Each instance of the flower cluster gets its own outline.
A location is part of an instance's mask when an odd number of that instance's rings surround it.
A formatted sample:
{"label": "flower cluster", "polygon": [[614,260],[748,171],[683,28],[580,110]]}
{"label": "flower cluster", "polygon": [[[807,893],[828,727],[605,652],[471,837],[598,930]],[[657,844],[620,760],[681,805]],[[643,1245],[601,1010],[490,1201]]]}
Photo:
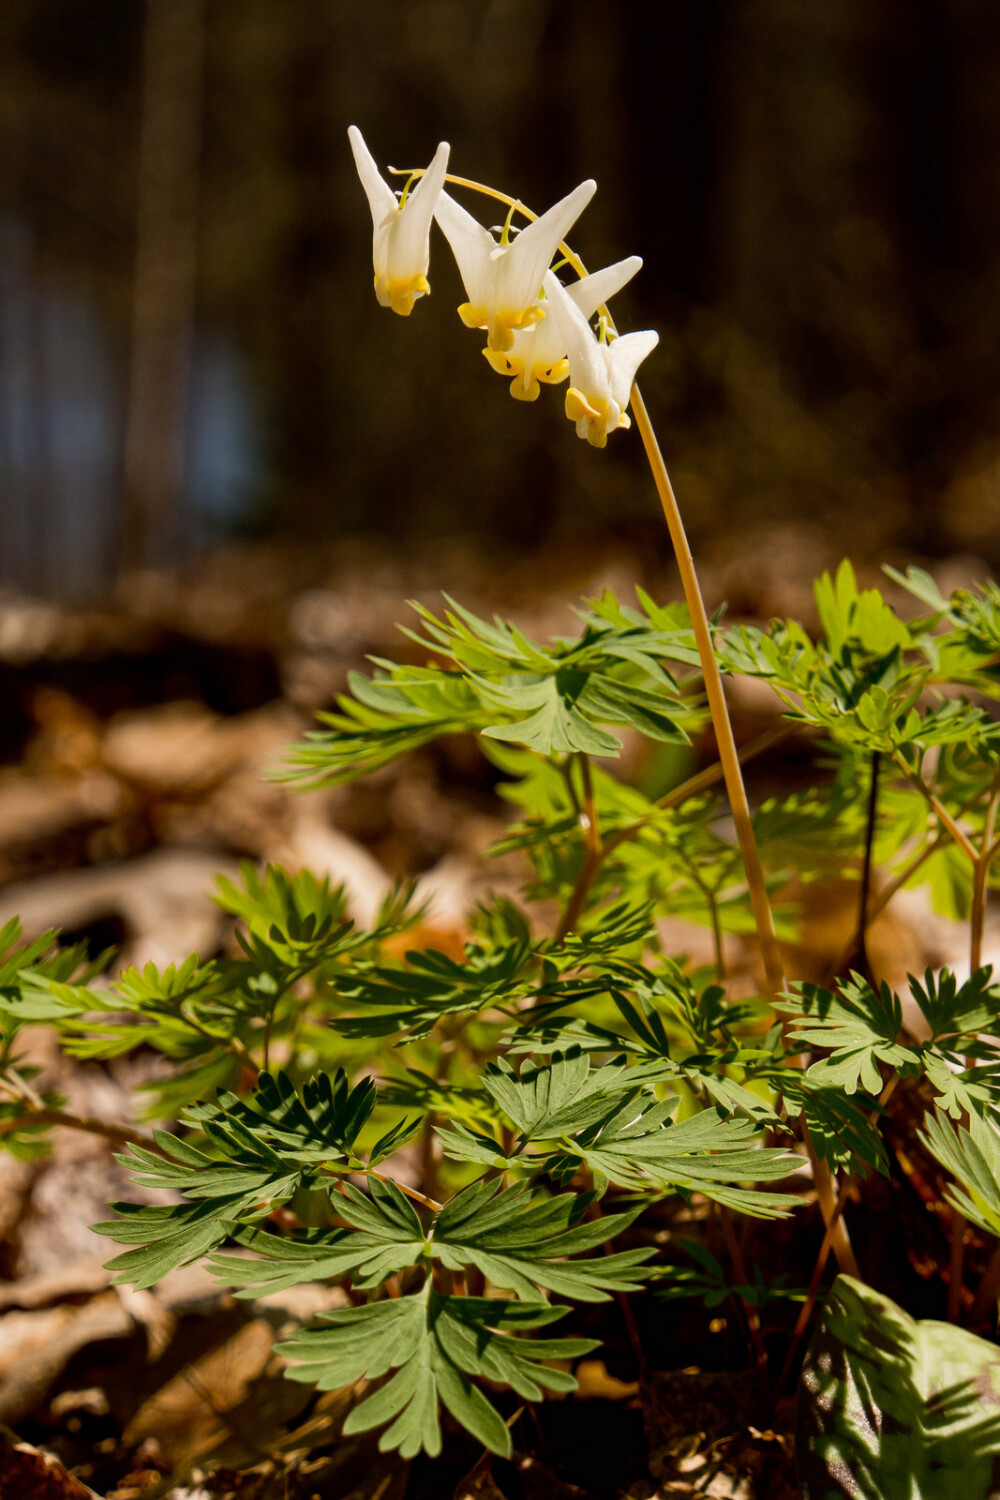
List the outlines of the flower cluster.
{"label": "flower cluster", "polygon": [[353,125],[348,132],[355,160],[372,212],[375,289],[380,304],[408,316],[416,299],[431,292],[427,278],[431,222],[436,219],[454,254],[468,300],[457,309],[466,326],[486,332],[484,355],[494,370],[510,379],[510,395],[521,401],[536,400],[542,383],[557,384],[570,378],[564,407],[580,436],[596,447],[604,447],[610,431],[630,425],[626,410],[637,368],[659,341],[654,330],[615,336],[603,318],[596,334],[590,324],[595,314],[640,268],[642,261],[635,255],[565,286],[551,267],[557,250],[597,188],[589,179],[518,232],[511,227],[512,211],[498,239],[444,191],[450,148],[442,142],[424,173],[414,173],[398,196],[382,177],[358,129]]}

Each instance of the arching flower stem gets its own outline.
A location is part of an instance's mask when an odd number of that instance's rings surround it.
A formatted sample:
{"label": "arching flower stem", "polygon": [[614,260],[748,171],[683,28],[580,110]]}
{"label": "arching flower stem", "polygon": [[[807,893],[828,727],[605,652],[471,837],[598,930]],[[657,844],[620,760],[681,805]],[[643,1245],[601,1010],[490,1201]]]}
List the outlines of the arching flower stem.
{"label": "arching flower stem", "polygon": [[[671,538],[691,618],[728,797],[743,860],[757,934],[769,990],[775,994],[784,984],[784,971],[739,760],[720,673],[713,646],[710,624],[681,514],[653,426],[637,385],[632,386],[631,405]],[[511,214],[516,211],[531,222],[538,217],[516,199],[476,181],[448,173],[446,183],[482,194],[507,206]],[[566,261],[580,277],[588,275],[584,262],[566,243],[558,246]],[[614,334],[617,330],[606,306],[599,310],[606,328]]]}
{"label": "arching flower stem", "polygon": [[[768,989],[773,994],[783,989],[785,975],[731,723],[711,634],[711,628],[683,521],[656,435],[637,385],[632,385],[631,404],[672,542],[695,637],[726,790],[737,833]],[[817,1157],[807,1131],[803,1131],[821,1210],[841,1271],[861,1278],[843,1219],[837,1211],[837,1193],[830,1168]],[[517,199],[474,180],[447,173],[444,182],[498,201],[530,222],[539,217]],[[589,274],[583,260],[563,241],[558,248],[567,262],[580,278]],[[598,309],[608,333],[618,333],[606,307]],[[397,174],[410,177],[409,170]]]}

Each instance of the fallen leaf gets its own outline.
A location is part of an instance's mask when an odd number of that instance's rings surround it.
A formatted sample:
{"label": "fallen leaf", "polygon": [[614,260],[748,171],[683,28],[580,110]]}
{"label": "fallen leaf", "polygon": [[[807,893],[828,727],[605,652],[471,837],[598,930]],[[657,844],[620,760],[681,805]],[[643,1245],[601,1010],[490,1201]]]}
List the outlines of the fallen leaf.
{"label": "fallen leaf", "polygon": [[4,1500],[101,1500],[95,1492],[68,1473],[61,1463],[53,1456],[18,1440],[16,1435],[5,1429],[0,1429],[0,1497]]}
{"label": "fallen leaf", "polygon": [[608,1373],[603,1360],[582,1360],[575,1369],[578,1386],[576,1399],[596,1399],[623,1400],[635,1397],[639,1394],[639,1385],[637,1381],[625,1382]]}
{"label": "fallen leaf", "polygon": [[90,1344],[127,1337],[133,1330],[133,1322],[115,1291],[107,1291],[82,1306],[64,1305],[50,1309],[9,1312],[0,1322],[0,1422],[16,1423],[39,1406],[72,1357]]}
{"label": "fallen leaf", "polygon": [[238,1327],[232,1335],[180,1370],[141,1405],[126,1427],[122,1440],[129,1446],[155,1436],[170,1471],[182,1476],[195,1464],[242,1467],[266,1457],[313,1394],[308,1389],[284,1379],[281,1362],[271,1355],[276,1332],[270,1321],[260,1316]]}

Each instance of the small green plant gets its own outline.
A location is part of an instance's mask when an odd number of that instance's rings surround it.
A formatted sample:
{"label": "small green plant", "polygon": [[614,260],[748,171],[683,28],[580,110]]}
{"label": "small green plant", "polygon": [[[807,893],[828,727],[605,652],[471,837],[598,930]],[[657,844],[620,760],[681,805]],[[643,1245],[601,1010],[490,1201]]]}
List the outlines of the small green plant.
{"label": "small green plant", "polygon": [[[846,564],[816,584],[820,639],[793,620],[733,629],[707,618],[664,467],[637,390],[630,397],[681,561],[686,603],[588,599],[574,634],[538,642],[504,619],[484,620],[450,599],[441,615],[417,608],[418,666],[378,659],[290,756],[287,776],[303,785],[352,781],[446,735],[475,735],[515,813],[499,849],[521,851],[530,872],[519,900],[493,896],[470,914],[462,956],[416,944],[421,915],[410,886],[395,890],[367,931],[348,920],[344,893],[308,874],[246,868],[241,883],[220,882],[218,901],[237,921],[238,950],[227,957],[107,977],[53,935],[23,946],[13,925],[3,932],[0,974],[0,1140],[21,1155],[42,1151],[55,1125],[94,1131],[120,1143],[137,1184],[172,1191],[170,1204],[119,1203],[97,1230],[127,1248],[110,1263],[118,1279],[145,1286],[199,1256],[242,1298],[316,1279],[343,1284],[349,1301],[282,1345],[292,1379],[356,1391],[346,1431],[380,1428],[382,1448],[439,1453],[442,1408],[494,1453],[506,1454],[518,1406],[573,1388],[572,1362],[595,1347],[593,1338],[550,1331],[578,1305],[618,1299],[640,1346],[627,1298],[639,1288],[740,1306],[761,1375],[770,1365],[760,1317],[794,1296],[802,1302],[779,1387],[815,1314],[828,1255],[857,1273],[843,1208],[869,1175],[895,1171],[900,1138],[917,1145],[948,1174],[959,1247],[965,1219],[987,1234],[1000,1232],[997,1119],[1000,1108],[1000,988],[982,962],[984,915],[999,846],[1000,739],[986,704],[1000,696],[1000,589],[942,596],[926,574],[893,575],[917,601],[906,622]],[[499,242],[442,194],[448,149],[395,200],[355,132],[351,138],[373,209],[378,300],[405,315],[428,290],[426,243],[435,210],[456,252],[469,295],[462,320],[487,329],[489,355],[525,399],[569,373],[568,412],[595,448],[623,425],[642,335],[617,339],[605,309],[596,338],[586,321],[622,271],[581,293],[547,269],[557,250],[578,274],[583,266],[561,239],[592,190],[587,186],[517,233],[514,202]],[[27,1023],[52,1025],[69,1055],[101,1059],[152,1046],[173,1066],[139,1094],[138,1118],[173,1129],[129,1129],[68,1114],[61,1098],[37,1093],[17,1039]],[[899,888],[923,883],[940,913],[970,924],[969,979],[934,972],[910,980],[909,1008],[870,972],[867,930]],[[749,810],[721,684],[725,675],[764,678],[784,703],[786,724],[743,752],[760,753],[793,728],[816,740],[817,781]],[[787,982],[777,939],[797,935],[796,889],[832,875],[858,881],[856,934],[824,984]],[[815,1187],[826,1224],[807,1291],[745,1265],[733,1217],[784,1218],[803,1202],[790,1174]],[[680,745],[712,721],[720,762],[656,797],[614,775],[621,744]],[[692,1242],[693,1267],[666,1269],[646,1218],[670,1204],[711,1210],[716,1249]],[[662,918],[680,914],[711,932],[715,962],[701,969],[663,947]],[[734,994],[727,969],[726,934],[758,937],[759,992]],[[951,1257],[951,1317],[963,1311],[961,1255]],[[998,1256],[979,1298],[1000,1280]]]}

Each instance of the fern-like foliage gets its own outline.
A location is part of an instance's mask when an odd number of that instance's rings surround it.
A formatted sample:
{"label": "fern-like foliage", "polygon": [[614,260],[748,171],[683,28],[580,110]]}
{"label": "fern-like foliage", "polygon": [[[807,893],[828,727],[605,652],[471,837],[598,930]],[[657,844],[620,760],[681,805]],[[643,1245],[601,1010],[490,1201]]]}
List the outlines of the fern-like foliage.
{"label": "fern-like foliage", "polygon": [[627,726],[661,742],[684,742],[690,717],[680,701],[676,684],[662,662],[696,660],[689,629],[673,616],[626,613],[606,600],[593,605],[578,639],[556,639],[543,646],[505,620],[484,621],[451,599],[442,618],[415,604],[421,629],[404,632],[433,657],[433,665],[415,667],[378,659],[372,679],[352,673],[349,694],[339,700],[338,712],[319,715],[324,727],[294,749],[291,774],[314,781],[341,782],[378,768],[434,738],[465,731],[522,745],[545,755],[564,751],[616,757],[621,743],[604,725]]}
{"label": "fern-like foliage", "polygon": [[512,1449],[509,1432],[499,1413],[473,1380],[478,1376],[512,1389],[525,1401],[540,1401],[546,1392],[565,1393],[575,1388],[575,1377],[546,1363],[577,1358],[596,1347],[596,1341],[585,1338],[521,1338],[561,1318],[567,1309],[549,1304],[441,1295],[427,1282],[419,1292],[397,1299],[321,1315],[321,1327],[303,1331],[278,1347],[293,1362],[290,1377],[329,1390],[363,1379],[371,1383],[393,1371],[386,1383],[365,1395],[343,1424],[347,1434],[383,1427],[378,1446],[382,1451],[398,1449],[404,1457],[412,1457],[422,1450],[435,1457],[441,1450],[439,1403],[490,1451],[508,1457]]}

